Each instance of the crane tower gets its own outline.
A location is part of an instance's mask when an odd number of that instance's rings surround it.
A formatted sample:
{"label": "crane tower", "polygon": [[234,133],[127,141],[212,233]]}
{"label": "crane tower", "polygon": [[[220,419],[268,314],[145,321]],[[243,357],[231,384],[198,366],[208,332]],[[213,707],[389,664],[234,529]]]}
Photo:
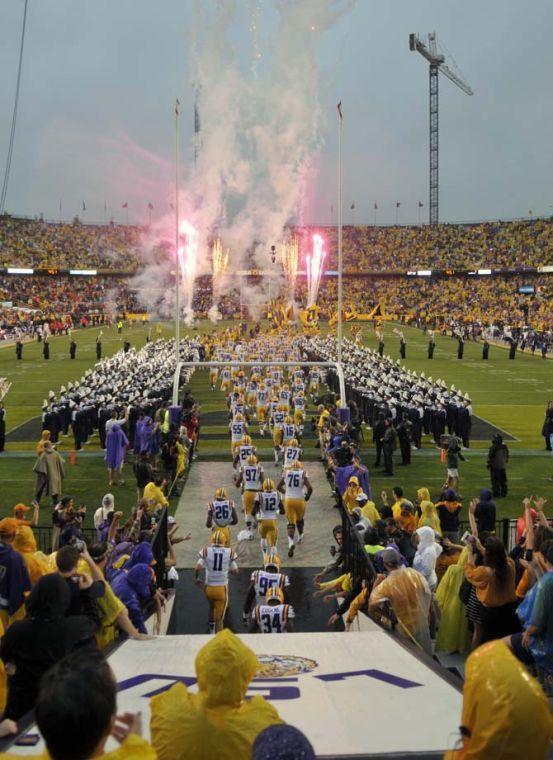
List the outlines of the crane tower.
{"label": "crane tower", "polygon": [[420,53],[429,63],[429,224],[434,225],[438,224],[439,216],[439,121],[438,98],[438,73],[440,72],[453,82],[467,95],[474,95],[469,85],[465,82],[445,64],[445,56],[438,52],[437,46],[436,33],[428,33],[428,45],[424,44],[416,34],[409,34],[409,44],[410,50]]}

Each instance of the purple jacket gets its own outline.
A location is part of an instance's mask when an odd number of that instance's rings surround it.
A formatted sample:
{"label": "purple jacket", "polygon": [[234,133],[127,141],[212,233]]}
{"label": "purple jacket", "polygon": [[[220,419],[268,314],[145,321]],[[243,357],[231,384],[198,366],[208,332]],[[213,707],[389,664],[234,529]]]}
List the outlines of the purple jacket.
{"label": "purple jacket", "polygon": [[119,469],[124,460],[125,452],[129,442],[125,434],[119,425],[113,425],[109,431],[106,438],[106,451],[105,460],[109,469]]}

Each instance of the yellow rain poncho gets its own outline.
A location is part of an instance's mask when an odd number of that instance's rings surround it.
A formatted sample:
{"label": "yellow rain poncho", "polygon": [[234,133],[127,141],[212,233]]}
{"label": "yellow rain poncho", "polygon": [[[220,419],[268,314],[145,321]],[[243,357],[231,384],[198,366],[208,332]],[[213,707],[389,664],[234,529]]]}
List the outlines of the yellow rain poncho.
{"label": "yellow rain poncho", "polygon": [[356,476],[350,477],[342,498],[343,503],[348,512],[352,512],[353,509],[358,506],[356,499],[359,494],[362,493],[362,489]]}
{"label": "yellow rain poncho", "polygon": [[199,690],[197,694],[190,693],[183,684],[177,684],[167,691],[151,698],[151,731],[152,743],[160,760],[213,760],[245,760],[250,758],[255,737],[265,728],[282,722],[275,708],[259,696],[254,696],[251,700],[245,701],[248,685],[257,672],[259,665],[255,654],[226,628],[212,638],[198,653],[195,664]]}
{"label": "yellow rain poncho", "polygon": [[48,558],[43,552],[37,551],[37,546],[35,537],[31,528],[25,525],[19,525],[15,538],[13,542],[13,548],[22,556],[28,571],[31,583],[34,586],[41,576],[52,573]]}
{"label": "yellow rain poncho", "polygon": [[368,501],[362,508],[361,513],[364,518],[368,519],[373,527],[376,521],[381,519],[381,516],[373,501]]}
{"label": "yellow rain poncho", "polygon": [[352,577],[350,573],[346,573],[333,580],[320,583],[319,588],[329,591],[348,593],[352,590],[353,586]]}
{"label": "yellow rain poncho", "polygon": [[449,567],[446,571],[436,590],[435,595],[441,611],[441,617],[436,642],[436,651],[449,653],[470,651],[470,636],[465,612],[466,608],[459,597],[459,591],[464,578],[464,570],[467,560],[468,553],[466,547],[460,555],[458,563]]}
{"label": "yellow rain poncho", "polygon": [[421,511],[421,515],[418,522],[418,527],[429,526],[439,535],[441,535],[441,526],[438,514],[436,508],[430,499],[430,494],[428,488],[421,488],[417,490],[417,494]]}
{"label": "yellow rain poncho", "polygon": [[466,663],[461,724],[469,735],[463,738],[462,749],[447,752],[444,760],[541,760],[547,757],[549,744],[553,736],[553,721],[547,699],[539,684],[511,652],[503,641],[497,640],[481,646],[470,655]]}
{"label": "yellow rain poncho", "polygon": [[428,584],[422,575],[412,568],[403,567],[391,572],[383,581],[373,588],[370,598],[369,607],[388,598],[398,620],[397,632],[417,644],[427,653],[431,655],[431,643],[428,619],[432,595]]}

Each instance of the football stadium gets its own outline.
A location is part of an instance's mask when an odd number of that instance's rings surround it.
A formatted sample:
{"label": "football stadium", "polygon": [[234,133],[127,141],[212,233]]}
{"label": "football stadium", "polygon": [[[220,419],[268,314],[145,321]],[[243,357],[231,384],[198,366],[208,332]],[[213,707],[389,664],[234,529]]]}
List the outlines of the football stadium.
{"label": "football stadium", "polygon": [[461,19],[451,3],[390,1],[388,9],[364,0],[248,0],[118,4],[15,0],[3,11],[0,158],[4,157],[0,219],[0,756],[80,760],[99,757],[217,760],[339,758],[545,758],[553,756],[553,222],[549,133],[553,99],[534,73],[543,70],[553,9],[540,0],[531,10],[490,1],[489,15],[470,3]]}

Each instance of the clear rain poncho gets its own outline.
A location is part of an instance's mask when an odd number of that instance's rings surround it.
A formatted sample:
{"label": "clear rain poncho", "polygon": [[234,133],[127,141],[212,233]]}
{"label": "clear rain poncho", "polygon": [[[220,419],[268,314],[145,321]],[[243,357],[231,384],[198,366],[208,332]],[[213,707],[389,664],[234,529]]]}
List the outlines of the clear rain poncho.
{"label": "clear rain poncho", "polygon": [[432,654],[431,642],[428,619],[432,595],[428,584],[423,576],[412,568],[402,567],[389,573],[386,579],[372,589],[369,606],[388,599],[398,620],[397,632],[404,637],[414,642],[428,654]]}
{"label": "clear rain poncho", "polygon": [[437,559],[442,552],[442,547],[435,542],[435,533],[433,529],[427,526],[416,529],[416,533],[419,538],[419,542],[415,556],[413,560],[413,568],[423,575],[427,581],[431,590],[435,590],[437,583],[437,576],[435,570]]}

